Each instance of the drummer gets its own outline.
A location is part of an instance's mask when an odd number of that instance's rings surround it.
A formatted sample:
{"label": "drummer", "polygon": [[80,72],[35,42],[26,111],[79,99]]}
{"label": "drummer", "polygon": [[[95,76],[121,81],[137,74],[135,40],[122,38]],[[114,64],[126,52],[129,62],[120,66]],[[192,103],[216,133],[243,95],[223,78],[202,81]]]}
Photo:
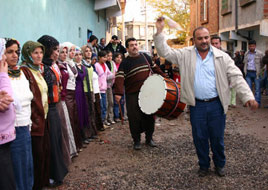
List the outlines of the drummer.
{"label": "drummer", "polygon": [[142,112],[139,107],[138,102],[138,97],[139,91],[143,83],[152,72],[160,74],[163,76],[165,75],[160,69],[157,65],[152,63],[151,57],[146,54],[139,53],[139,48],[137,42],[135,38],[128,38],[125,43],[128,54],[128,57],[123,60],[117,72],[114,87],[115,101],[119,102],[124,93],[124,89],[125,87],[126,101],[127,113],[128,117],[130,130],[134,143],[133,149],[137,150],[141,150],[141,133],[145,131],[146,145],[153,147],[157,147],[153,139],[154,127],[155,121],[153,115],[147,115]]}
{"label": "drummer", "polygon": [[209,174],[210,163],[209,150],[209,143],[213,154],[213,160],[216,174],[221,177],[225,175],[224,167],[226,161],[224,151],[224,133],[226,118],[226,113],[228,109],[229,99],[230,95],[229,82],[231,83],[239,95],[242,101],[245,106],[250,106],[253,110],[257,109],[258,105],[240,70],[235,65],[233,60],[225,53],[210,45],[210,35],[208,29],[204,27],[199,27],[194,30],[193,34],[194,46],[184,48],[175,50],[167,45],[163,31],[165,23],[163,17],[159,17],[156,23],[157,32],[154,36],[154,40],[155,46],[159,55],[179,66],[181,73],[181,101],[190,105],[190,119],[192,127],[192,132],[194,143],[199,161],[199,169],[198,174],[201,178]]}

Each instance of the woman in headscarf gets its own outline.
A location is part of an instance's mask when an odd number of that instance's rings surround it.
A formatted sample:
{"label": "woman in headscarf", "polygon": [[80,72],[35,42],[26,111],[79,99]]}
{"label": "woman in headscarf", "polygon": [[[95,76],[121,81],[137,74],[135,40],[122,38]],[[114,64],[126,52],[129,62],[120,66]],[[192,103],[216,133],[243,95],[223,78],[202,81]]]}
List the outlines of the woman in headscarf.
{"label": "woman in headscarf", "polygon": [[75,94],[78,111],[79,122],[80,130],[82,135],[83,143],[88,144],[87,138],[89,137],[88,130],[89,123],[88,112],[88,107],[86,101],[86,96],[85,96],[83,83],[84,79],[87,74],[87,70],[86,70],[85,66],[82,65],[82,53],[80,48],[76,46],[74,61],[76,65],[76,67],[78,71],[78,75],[76,79],[76,85]]}
{"label": "woman in headscarf", "polygon": [[40,71],[40,66],[42,62],[44,51],[44,46],[38,42],[31,41],[27,41],[22,48],[22,54],[21,58],[22,62],[21,65],[21,69],[28,80],[30,85],[30,89],[34,97],[31,102],[31,107],[32,111],[31,116],[32,124],[31,131],[32,145],[32,149],[34,169],[34,182],[33,189],[36,190],[42,189],[49,181],[49,165],[50,157],[49,159],[50,151],[50,144],[48,128],[46,124],[46,119],[48,111],[48,88],[46,83]]}
{"label": "woman in headscarf", "polygon": [[90,118],[89,138],[88,140],[90,141],[97,138],[97,129],[95,119],[95,110],[94,103],[95,99],[93,89],[93,74],[94,70],[92,65],[91,64],[91,58],[92,54],[91,50],[89,46],[86,45],[81,48],[83,57],[82,64],[85,66],[87,73],[86,77],[85,77],[83,82],[84,86],[84,90],[86,97],[88,105],[88,117]]}
{"label": "woman in headscarf", "polygon": [[16,138],[11,144],[11,155],[16,184],[16,189],[23,189],[28,190],[32,189],[33,185],[34,176],[33,171],[33,163],[32,152],[31,137],[30,132],[32,123],[31,118],[31,100],[33,99],[33,95],[30,89],[29,82],[20,68],[17,64],[19,59],[20,50],[20,46],[17,40],[13,39],[6,39],[6,51],[5,53],[6,57],[6,61],[8,65],[8,73],[11,83],[12,88],[14,95],[14,99],[16,115],[15,125],[16,133]]}
{"label": "woman in headscarf", "polygon": [[58,58],[59,52],[59,42],[55,38],[45,35],[37,40],[43,45],[44,45],[46,50],[43,59],[43,75],[46,82],[48,86],[48,99],[49,107],[47,119],[48,119],[50,140],[51,147],[50,174],[50,186],[57,186],[61,185],[63,180],[65,176],[68,172],[67,167],[64,162],[63,156],[62,145],[62,126],[59,114],[56,106],[59,102],[59,86],[60,78],[59,74],[55,69],[53,65]]}
{"label": "woman in headscarf", "polygon": [[[69,77],[68,64],[66,63],[66,59],[68,54],[68,50],[67,46],[63,46],[61,43],[60,48],[59,57],[58,61],[58,65],[60,69],[61,75],[61,82],[62,86],[61,95],[61,102],[66,120],[67,127],[68,131],[70,155],[72,157],[76,155],[77,155],[76,145],[75,144],[74,137],[71,124],[69,117],[69,113],[66,104],[65,99],[67,94],[67,90],[66,88]],[[70,72],[72,72],[71,70]]]}
{"label": "woman in headscarf", "polygon": [[16,188],[15,177],[13,172],[13,168],[12,164],[10,146],[11,142],[16,138],[15,128],[14,124],[15,118],[15,109],[12,103],[13,99],[12,100],[13,94],[11,84],[8,75],[8,67],[6,61],[6,56],[4,55],[5,49],[5,45],[6,41],[0,37],[0,122],[0,137],[1,135],[0,142],[0,166],[1,170],[0,175],[0,189],[12,190]]}
{"label": "woman in headscarf", "polygon": [[78,74],[78,73],[77,69],[73,60],[75,53],[75,45],[69,42],[64,42],[62,45],[68,48],[68,53],[66,61],[68,65],[68,68],[67,66],[69,76],[66,87],[66,95],[65,100],[66,104],[69,114],[69,116],[73,132],[75,142],[76,146],[78,152],[82,151],[82,147],[83,147],[81,134],[79,126],[78,114],[77,110],[77,106],[75,98],[76,78]]}

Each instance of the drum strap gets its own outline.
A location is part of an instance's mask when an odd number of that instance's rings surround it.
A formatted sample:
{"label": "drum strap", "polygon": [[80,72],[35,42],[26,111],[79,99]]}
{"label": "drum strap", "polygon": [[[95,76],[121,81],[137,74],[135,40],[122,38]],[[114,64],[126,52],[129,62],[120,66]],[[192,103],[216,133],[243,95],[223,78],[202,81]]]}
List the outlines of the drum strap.
{"label": "drum strap", "polygon": [[141,53],[149,67],[150,72],[149,75],[149,76],[153,74],[153,70],[151,69],[151,65],[149,63],[147,59],[144,55],[145,54]]}

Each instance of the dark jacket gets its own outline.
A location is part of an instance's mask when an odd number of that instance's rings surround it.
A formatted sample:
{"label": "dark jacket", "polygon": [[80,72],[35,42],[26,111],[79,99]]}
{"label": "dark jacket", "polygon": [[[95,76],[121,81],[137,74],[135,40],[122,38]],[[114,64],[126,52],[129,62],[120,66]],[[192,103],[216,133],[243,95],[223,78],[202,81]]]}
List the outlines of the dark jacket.
{"label": "dark jacket", "polygon": [[122,54],[124,58],[124,54],[127,52],[124,46],[122,45],[120,44],[122,43],[117,44],[117,46],[115,52],[112,46],[112,43],[108,43],[108,45],[103,49],[108,50],[110,50],[112,53],[113,54],[117,52]]}
{"label": "dark jacket", "polygon": [[31,71],[26,67],[21,67],[21,68],[29,82],[30,86],[30,90],[32,91],[34,97],[31,102],[31,117],[32,123],[31,132],[31,136],[44,136],[45,122],[45,114],[44,109],[42,103],[42,99],[40,90],[36,81]]}

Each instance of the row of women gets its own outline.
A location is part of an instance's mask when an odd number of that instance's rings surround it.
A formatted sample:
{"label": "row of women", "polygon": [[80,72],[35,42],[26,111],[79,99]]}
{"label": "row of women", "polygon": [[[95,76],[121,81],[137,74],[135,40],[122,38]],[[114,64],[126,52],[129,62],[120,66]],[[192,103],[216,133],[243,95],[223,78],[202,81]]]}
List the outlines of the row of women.
{"label": "row of women", "polygon": [[[52,36],[44,35],[36,41],[27,41],[20,50],[20,45],[18,41],[14,39],[0,39],[0,61],[0,93],[5,92],[14,100],[5,111],[0,111],[0,170],[6,172],[1,172],[0,177],[0,189],[18,189],[22,190],[41,189],[45,186],[57,186],[62,184],[64,178],[68,172],[68,167],[71,162],[71,158],[75,157],[92,140],[97,138],[98,132],[104,130],[104,123],[112,116],[113,106],[117,112],[113,115],[119,118],[118,106],[110,105],[113,98],[111,90],[115,75],[117,69],[122,60],[122,55],[116,55],[116,65],[112,60],[112,52],[99,51],[98,58],[93,56],[90,47],[86,46],[80,48],[69,42],[65,42],[61,44]],[[8,66],[7,73],[3,68],[6,63]],[[18,61],[21,53],[21,62]],[[107,102],[106,97],[111,100]]]}

